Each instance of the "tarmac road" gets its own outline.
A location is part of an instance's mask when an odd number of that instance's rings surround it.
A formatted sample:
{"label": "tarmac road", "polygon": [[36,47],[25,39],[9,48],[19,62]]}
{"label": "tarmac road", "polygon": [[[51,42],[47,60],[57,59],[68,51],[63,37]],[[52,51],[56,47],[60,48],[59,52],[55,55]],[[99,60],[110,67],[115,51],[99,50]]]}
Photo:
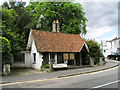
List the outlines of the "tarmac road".
{"label": "tarmac road", "polygon": [[98,88],[120,88],[120,72],[117,71],[120,71],[120,70],[117,69],[120,68],[119,66],[117,67],[115,67],[110,69],[97,72],[89,73],[88,74],[76,75],[67,77],[55,78],[47,79],[39,80],[27,81],[29,82],[15,83],[11,84],[3,85],[3,88],[86,88],[86,90],[88,90]]}

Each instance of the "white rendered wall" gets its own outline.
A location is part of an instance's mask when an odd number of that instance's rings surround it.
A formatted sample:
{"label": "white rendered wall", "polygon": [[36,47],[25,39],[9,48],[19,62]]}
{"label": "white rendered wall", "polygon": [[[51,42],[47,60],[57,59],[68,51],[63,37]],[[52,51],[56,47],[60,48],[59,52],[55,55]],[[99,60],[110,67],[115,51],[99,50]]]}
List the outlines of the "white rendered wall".
{"label": "white rendered wall", "polygon": [[[33,40],[32,44],[31,53],[31,59],[32,57],[31,62],[31,67],[37,69],[41,69],[42,61],[43,61],[42,57],[43,57],[42,53],[37,52],[37,51],[34,40]],[[34,62],[34,57],[33,53],[36,53],[36,62]]]}
{"label": "white rendered wall", "polygon": [[[118,45],[118,40],[114,40],[110,42],[105,41],[107,42],[104,41],[103,44],[103,46],[101,46],[102,51],[104,56],[106,57],[114,52],[119,52],[117,51]],[[105,44],[106,44],[106,45],[105,46]],[[104,53],[104,51],[105,51],[105,52]]]}

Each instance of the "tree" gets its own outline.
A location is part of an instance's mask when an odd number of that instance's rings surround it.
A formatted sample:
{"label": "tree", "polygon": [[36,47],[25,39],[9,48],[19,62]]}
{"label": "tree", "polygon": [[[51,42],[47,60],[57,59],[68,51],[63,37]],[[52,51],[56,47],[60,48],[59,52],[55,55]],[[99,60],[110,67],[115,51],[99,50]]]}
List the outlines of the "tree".
{"label": "tree", "polygon": [[[86,22],[87,20],[84,15],[85,15],[85,11],[84,13],[82,6],[81,5],[77,3],[65,2],[41,2],[37,3],[39,2],[33,2],[35,3],[31,3],[28,7],[25,8],[28,9],[31,13],[31,15],[35,17],[36,23],[37,23],[33,28],[47,31],[52,31],[52,24],[53,20],[57,20],[58,19],[60,23],[60,32],[67,33],[78,34],[83,33],[81,34],[85,34],[87,33],[86,26]],[[36,27],[38,23],[40,27]]]}
{"label": "tree", "polygon": [[11,10],[11,9],[15,12],[17,16],[12,16],[15,18],[13,22],[10,24],[13,24],[15,26],[10,28],[15,29],[16,33],[19,34],[20,37],[19,42],[20,44],[21,42],[20,47],[26,46],[26,44],[28,37],[30,28],[32,28],[31,21],[32,23],[33,19],[31,16],[29,11],[27,11],[25,7],[26,3],[27,2],[21,2],[23,1],[19,2],[15,1],[16,2],[10,2],[9,4],[6,2],[3,3],[2,7],[6,9],[7,10]]}
{"label": "tree", "polygon": [[17,16],[17,15],[13,9],[9,9],[9,10],[5,8],[2,8],[2,12],[1,10],[2,14],[2,36],[8,39],[10,42],[12,50],[12,54],[15,54],[21,50],[20,44],[19,41],[21,40],[20,35],[16,33],[16,29],[14,27],[14,23]]}
{"label": "tree", "polygon": [[102,56],[102,53],[100,53],[100,46],[96,41],[92,40],[86,40],[86,42],[90,51],[88,55],[90,56],[88,57],[92,57],[96,60],[94,60],[95,64],[98,64],[100,61],[100,56]]}
{"label": "tree", "polygon": [[2,65],[8,64],[12,65],[13,60],[12,57],[11,51],[12,51],[9,40],[8,39],[4,37],[0,37],[0,42],[2,42],[2,44],[0,44],[0,47],[2,47],[2,51],[1,49],[0,52],[2,52]]}

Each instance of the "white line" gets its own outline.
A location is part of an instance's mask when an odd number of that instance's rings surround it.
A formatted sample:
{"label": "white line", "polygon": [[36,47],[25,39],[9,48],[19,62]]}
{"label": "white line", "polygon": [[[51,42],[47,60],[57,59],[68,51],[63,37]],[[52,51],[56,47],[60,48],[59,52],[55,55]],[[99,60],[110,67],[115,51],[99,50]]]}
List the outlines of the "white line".
{"label": "white line", "polygon": [[105,84],[94,87],[91,88],[98,88],[109,85],[115,83],[119,82],[120,80],[118,80],[116,81],[110,82]]}

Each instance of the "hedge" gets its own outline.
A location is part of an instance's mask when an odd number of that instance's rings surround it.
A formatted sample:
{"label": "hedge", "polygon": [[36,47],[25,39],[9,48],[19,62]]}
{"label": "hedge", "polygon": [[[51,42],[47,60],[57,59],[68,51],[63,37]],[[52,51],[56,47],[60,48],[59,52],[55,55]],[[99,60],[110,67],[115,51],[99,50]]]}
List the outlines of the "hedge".
{"label": "hedge", "polygon": [[13,56],[11,52],[12,51],[9,40],[8,39],[4,37],[0,37],[0,43],[3,43],[1,44],[0,44],[1,50],[0,48],[0,52],[2,52],[2,65],[8,64],[12,65],[13,61]]}

